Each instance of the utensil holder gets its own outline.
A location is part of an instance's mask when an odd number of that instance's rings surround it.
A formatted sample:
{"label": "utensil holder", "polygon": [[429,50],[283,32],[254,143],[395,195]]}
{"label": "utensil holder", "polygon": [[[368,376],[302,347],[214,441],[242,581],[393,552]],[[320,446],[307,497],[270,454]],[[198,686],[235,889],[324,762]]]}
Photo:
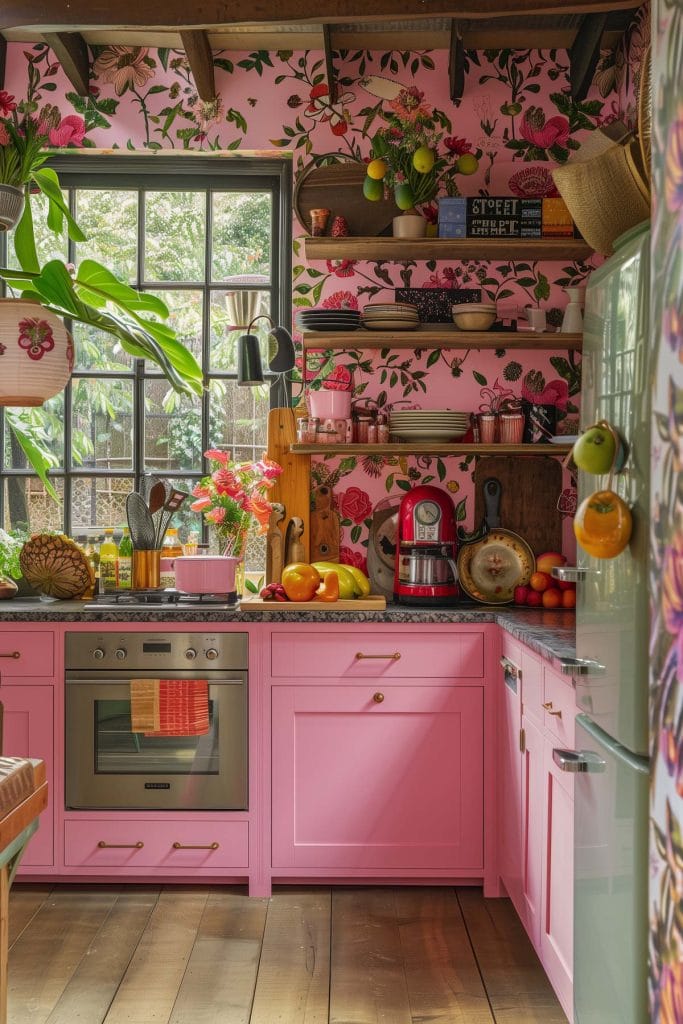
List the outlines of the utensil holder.
{"label": "utensil holder", "polygon": [[501,413],[499,417],[500,435],[500,442],[504,444],[520,444],[523,440],[525,425],[525,415],[521,412],[515,413]]}
{"label": "utensil holder", "polygon": [[498,416],[494,413],[481,413],[477,415],[477,420],[479,428],[479,439],[481,444],[491,444],[497,442],[498,422]]}
{"label": "utensil holder", "polygon": [[132,589],[136,590],[160,588],[160,569],[161,553],[160,549],[133,549]]}

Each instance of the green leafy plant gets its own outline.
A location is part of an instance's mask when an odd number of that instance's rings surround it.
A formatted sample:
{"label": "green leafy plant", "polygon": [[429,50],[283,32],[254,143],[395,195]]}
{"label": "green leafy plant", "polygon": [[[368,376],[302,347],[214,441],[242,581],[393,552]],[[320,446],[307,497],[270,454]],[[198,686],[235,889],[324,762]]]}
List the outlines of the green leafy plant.
{"label": "green leafy plant", "polygon": [[20,531],[15,530],[8,532],[0,527],[0,577],[8,577],[18,581],[23,576],[19,561],[19,555],[28,535]]}

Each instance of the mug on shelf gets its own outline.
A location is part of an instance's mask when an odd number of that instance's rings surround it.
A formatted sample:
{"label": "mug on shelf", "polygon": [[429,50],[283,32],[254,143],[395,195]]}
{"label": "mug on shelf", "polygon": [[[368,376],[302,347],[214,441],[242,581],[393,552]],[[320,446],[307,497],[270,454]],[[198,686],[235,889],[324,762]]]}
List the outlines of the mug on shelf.
{"label": "mug on shelf", "polygon": [[498,415],[494,413],[480,413],[476,416],[479,429],[479,441],[483,444],[491,444],[497,442],[498,438]]}

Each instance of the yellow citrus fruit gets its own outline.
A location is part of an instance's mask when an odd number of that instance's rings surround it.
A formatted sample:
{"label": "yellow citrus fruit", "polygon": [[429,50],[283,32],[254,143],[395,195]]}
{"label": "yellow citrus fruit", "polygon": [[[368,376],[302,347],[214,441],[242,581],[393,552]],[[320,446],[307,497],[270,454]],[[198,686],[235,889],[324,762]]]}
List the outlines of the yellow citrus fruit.
{"label": "yellow citrus fruit", "polygon": [[435,160],[435,152],[426,145],[422,145],[413,153],[413,167],[420,173],[425,174],[432,170]]}
{"label": "yellow citrus fruit", "polygon": [[369,177],[376,180],[381,180],[385,177],[388,168],[386,163],[383,159],[377,158],[371,161],[367,166],[366,171]]}
{"label": "yellow citrus fruit", "polygon": [[396,186],[394,194],[396,205],[402,210],[407,210],[412,208],[414,204],[414,194],[409,184],[405,183],[402,183]]}
{"label": "yellow citrus fruit", "polygon": [[473,154],[468,152],[461,155],[458,159],[456,166],[457,172],[467,175],[473,174],[477,171],[479,164],[477,157]]}
{"label": "yellow citrus fruit", "polygon": [[366,176],[363,185],[363,193],[366,199],[373,201],[379,201],[383,195],[383,186],[382,181]]}

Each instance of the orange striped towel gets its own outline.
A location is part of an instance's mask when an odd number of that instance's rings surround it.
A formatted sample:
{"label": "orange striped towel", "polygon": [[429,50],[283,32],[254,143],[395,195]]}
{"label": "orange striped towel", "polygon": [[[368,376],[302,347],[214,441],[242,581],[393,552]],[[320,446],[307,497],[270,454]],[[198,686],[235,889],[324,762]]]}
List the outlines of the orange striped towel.
{"label": "orange striped towel", "polygon": [[208,686],[207,680],[194,679],[190,680],[158,680],[159,708],[159,724],[144,730],[146,736],[191,736],[208,734],[210,726],[209,719]]}
{"label": "orange striped towel", "polygon": [[130,683],[131,705],[131,731],[135,733],[144,733],[150,730],[160,729],[160,696],[159,685],[160,679],[132,679]]}

